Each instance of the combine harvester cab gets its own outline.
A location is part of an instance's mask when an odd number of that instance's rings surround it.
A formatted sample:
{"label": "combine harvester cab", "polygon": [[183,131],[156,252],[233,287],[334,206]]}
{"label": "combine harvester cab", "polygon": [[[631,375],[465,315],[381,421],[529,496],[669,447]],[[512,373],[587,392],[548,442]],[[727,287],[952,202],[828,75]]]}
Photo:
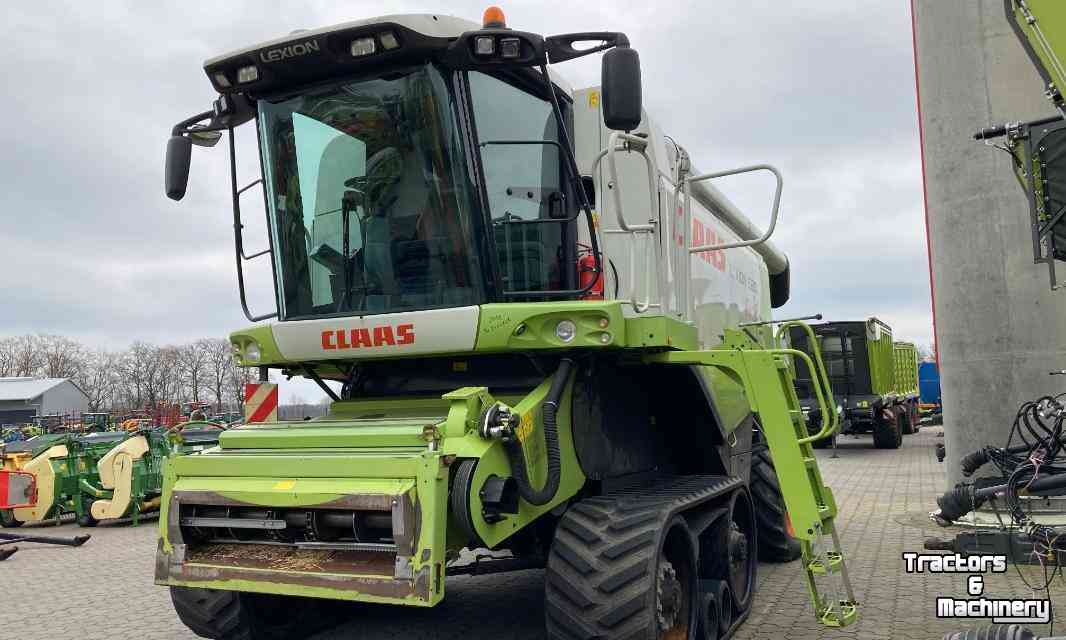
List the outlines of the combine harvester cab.
{"label": "combine harvester cab", "polygon": [[[811,444],[838,428],[821,357],[779,346],[783,330],[804,324],[786,321],[775,334],[769,311],[788,300],[788,260],[772,243],[783,179],[769,164],[704,174],[641,108],[639,59],[623,33],[599,32],[547,37],[507,28],[498,8],[488,10],[483,25],[445,16],[389,16],[296,33],[206,61],[204,70],[219,96],[212,109],[175,125],[167,150],[167,196],[179,200],[186,192],[192,146],[213,146],[228,132],[240,300],[253,326],[230,335],[238,364],[260,368],[260,384],[248,386],[246,424],[221,433],[217,448],[168,460],[165,475],[155,582],[169,586],[177,614],[202,637],[298,637],[316,625],[316,603],[326,599],[428,607],[443,600],[447,576],[545,567],[548,632],[551,637],[718,638],[733,633],[751,611],[757,560],[801,560],[816,617],[829,627],[851,624],[857,613],[834,524],[836,504],[820,477]],[[278,421],[271,371],[313,379],[332,400],[329,416],[308,421]],[[767,231],[760,231],[709,182],[718,177],[755,172],[770,174],[775,185]],[[242,265],[256,256],[272,259],[277,310],[256,316],[247,306]],[[260,133],[263,179],[241,188],[236,182],[235,128],[252,121]],[[259,252],[244,249],[240,202],[255,187],[265,190],[270,246]],[[603,86],[573,92],[547,65],[603,51]],[[808,362],[824,429],[811,435],[802,421],[789,361]],[[463,549],[501,552],[477,560]]]}

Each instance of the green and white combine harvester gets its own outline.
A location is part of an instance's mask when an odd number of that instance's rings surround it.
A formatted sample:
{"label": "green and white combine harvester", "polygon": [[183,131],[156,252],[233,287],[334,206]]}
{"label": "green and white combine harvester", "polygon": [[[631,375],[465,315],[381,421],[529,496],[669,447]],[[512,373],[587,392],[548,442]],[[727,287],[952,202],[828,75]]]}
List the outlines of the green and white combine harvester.
{"label": "green and white combine harvester", "polygon": [[[640,60],[624,34],[603,31],[548,37],[509,29],[493,7],[483,25],[441,15],[386,16],[293,34],[208,60],[204,70],[218,96],[212,109],[176,124],[167,148],[166,194],[177,201],[186,193],[192,145],[212,146],[228,131],[240,298],[252,326],[230,335],[239,364],[314,380],[333,400],[328,416],[310,421],[251,423],[221,433],[218,447],[168,461],[165,475],[155,582],[169,586],[178,615],[197,634],[210,638],[294,637],[314,627],[318,605],[333,600],[430,607],[442,602],[448,576],[545,567],[546,626],[552,638],[725,638],[751,611],[757,560],[801,560],[817,620],[834,628],[855,622],[856,608],[834,524],[837,504],[821,479],[811,443],[837,429],[831,394],[819,357],[780,347],[780,336],[796,322],[772,323],[769,311],[788,299],[788,259],[768,240],[776,222],[782,177],[768,164],[703,175],[641,107]],[[776,183],[770,223],[764,234],[708,182],[716,177],[758,171],[769,173]],[[257,256],[271,259],[277,311],[256,316],[245,301],[244,262]],[[793,386],[793,357],[819,373],[814,389],[825,428],[809,436]],[[242,240],[241,203],[262,185],[270,247],[249,254]],[[575,91],[547,65],[602,51],[602,86]],[[262,179],[240,188],[233,130],[249,122],[258,135]],[[500,551],[475,562],[463,549]]]}

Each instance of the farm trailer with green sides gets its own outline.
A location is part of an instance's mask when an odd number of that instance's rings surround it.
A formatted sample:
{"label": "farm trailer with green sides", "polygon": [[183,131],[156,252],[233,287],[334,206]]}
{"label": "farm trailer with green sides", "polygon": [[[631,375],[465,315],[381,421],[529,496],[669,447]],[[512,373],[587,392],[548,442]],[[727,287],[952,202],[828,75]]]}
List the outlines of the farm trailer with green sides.
{"label": "farm trailer with green sides", "polygon": [[[799,328],[790,329],[790,344],[796,349],[812,354],[812,344],[819,349],[826,366],[840,424],[840,433],[851,434],[872,433],[875,447],[895,449],[902,445],[902,435],[914,433],[919,429],[917,369],[917,350],[911,342],[893,342],[891,327],[876,318],[870,318],[864,321],[827,322],[811,326],[817,339],[812,342],[808,333]],[[812,434],[821,429],[822,417],[816,409],[816,389],[809,369],[803,361],[796,361],[797,391]],[[831,446],[836,435],[815,443],[817,447]]]}
{"label": "farm trailer with green sides", "polygon": [[[307,421],[249,423],[222,433],[217,448],[171,459],[166,468],[155,579],[169,588],[177,614],[195,633],[210,638],[291,637],[311,632],[321,604],[332,599],[430,608],[443,600],[448,576],[545,567],[546,626],[552,638],[716,638],[729,636],[752,610],[757,558],[785,561],[800,557],[816,618],[827,626],[847,626],[857,615],[834,523],[836,504],[820,477],[810,444],[836,427],[827,380],[814,386],[826,419],[824,432],[810,437],[801,416],[787,359],[819,360],[776,345],[769,311],[788,299],[788,259],[768,239],[776,223],[782,177],[768,164],[704,174],[641,108],[640,60],[624,34],[609,31],[546,37],[507,28],[494,7],[483,25],[439,15],[388,16],[300,32],[210,59],[204,69],[217,97],[212,108],[176,124],[167,148],[166,195],[177,200],[186,194],[192,146],[212,146],[228,133],[238,287],[250,327],[230,335],[239,364],[259,367],[263,385],[272,370],[315,380],[332,399],[329,416]],[[769,173],[775,186],[768,230],[760,232],[709,180],[754,171]],[[276,309],[256,316],[248,307],[243,265],[258,256],[271,261]],[[602,51],[602,86],[575,91],[547,65]],[[235,130],[247,122],[258,137],[262,179],[239,187]],[[245,250],[241,202],[265,197],[269,247]],[[466,562],[463,548],[500,550],[495,559]]]}

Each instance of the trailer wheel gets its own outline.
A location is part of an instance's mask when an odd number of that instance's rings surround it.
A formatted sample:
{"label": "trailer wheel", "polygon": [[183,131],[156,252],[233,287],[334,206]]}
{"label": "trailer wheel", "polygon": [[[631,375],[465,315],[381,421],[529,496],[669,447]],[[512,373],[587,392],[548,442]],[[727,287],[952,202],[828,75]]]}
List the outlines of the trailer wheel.
{"label": "trailer wheel", "polygon": [[170,587],[171,598],[176,612],[183,623],[199,636],[216,640],[282,640],[308,637],[323,627],[327,622],[317,601],[305,598],[182,587]]}
{"label": "trailer wheel", "polygon": [[[779,563],[794,561],[801,556],[801,548],[799,541],[791,537],[787,532],[786,523],[787,512],[781,492],[780,484],[768,450],[763,448],[753,452],[750,485],[757,525],[757,538],[760,560]],[[825,442],[831,439],[827,438],[819,442]]]}
{"label": "trailer wheel", "polygon": [[665,522],[658,518],[659,507],[619,514],[599,504],[579,503],[566,512],[559,524],[551,547],[545,579],[546,629],[551,640],[589,640],[607,638],[625,638],[631,640],[695,640],[699,629],[700,611],[693,537],[682,517],[676,516]]}
{"label": "trailer wheel", "polygon": [[912,401],[909,405],[909,412],[912,429],[912,433],[919,433],[921,426],[921,419],[917,401]]}
{"label": "trailer wheel", "polygon": [[898,416],[897,419],[901,421],[901,432],[905,435],[911,435],[917,432],[916,423],[918,422],[912,418],[912,407],[911,403],[905,403],[897,409]]}
{"label": "trailer wheel", "polygon": [[20,526],[24,523],[14,518],[13,510],[8,510],[0,510],[0,527],[7,528],[15,528]]}
{"label": "trailer wheel", "polygon": [[812,447],[816,449],[828,449],[832,448],[837,438],[837,433],[834,433],[828,437],[824,438],[811,442]]}
{"label": "trailer wheel", "polygon": [[898,411],[888,411],[880,413],[875,420],[873,430],[873,434],[874,446],[879,449],[898,449],[902,443],[902,431],[903,421]]}

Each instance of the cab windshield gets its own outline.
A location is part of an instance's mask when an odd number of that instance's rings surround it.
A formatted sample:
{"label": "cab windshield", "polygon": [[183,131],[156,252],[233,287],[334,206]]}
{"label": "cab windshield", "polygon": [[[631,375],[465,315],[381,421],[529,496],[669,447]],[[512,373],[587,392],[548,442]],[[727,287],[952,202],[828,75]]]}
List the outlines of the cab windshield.
{"label": "cab windshield", "polygon": [[259,101],[259,125],[282,317],[288,319],[339,314],[370,314],[480,304],[484,295],[480,258],[474,245],[473,187],[468,182],[460,138],[445,77],[431,64],[381,77],[332,85],[273,101]]}

